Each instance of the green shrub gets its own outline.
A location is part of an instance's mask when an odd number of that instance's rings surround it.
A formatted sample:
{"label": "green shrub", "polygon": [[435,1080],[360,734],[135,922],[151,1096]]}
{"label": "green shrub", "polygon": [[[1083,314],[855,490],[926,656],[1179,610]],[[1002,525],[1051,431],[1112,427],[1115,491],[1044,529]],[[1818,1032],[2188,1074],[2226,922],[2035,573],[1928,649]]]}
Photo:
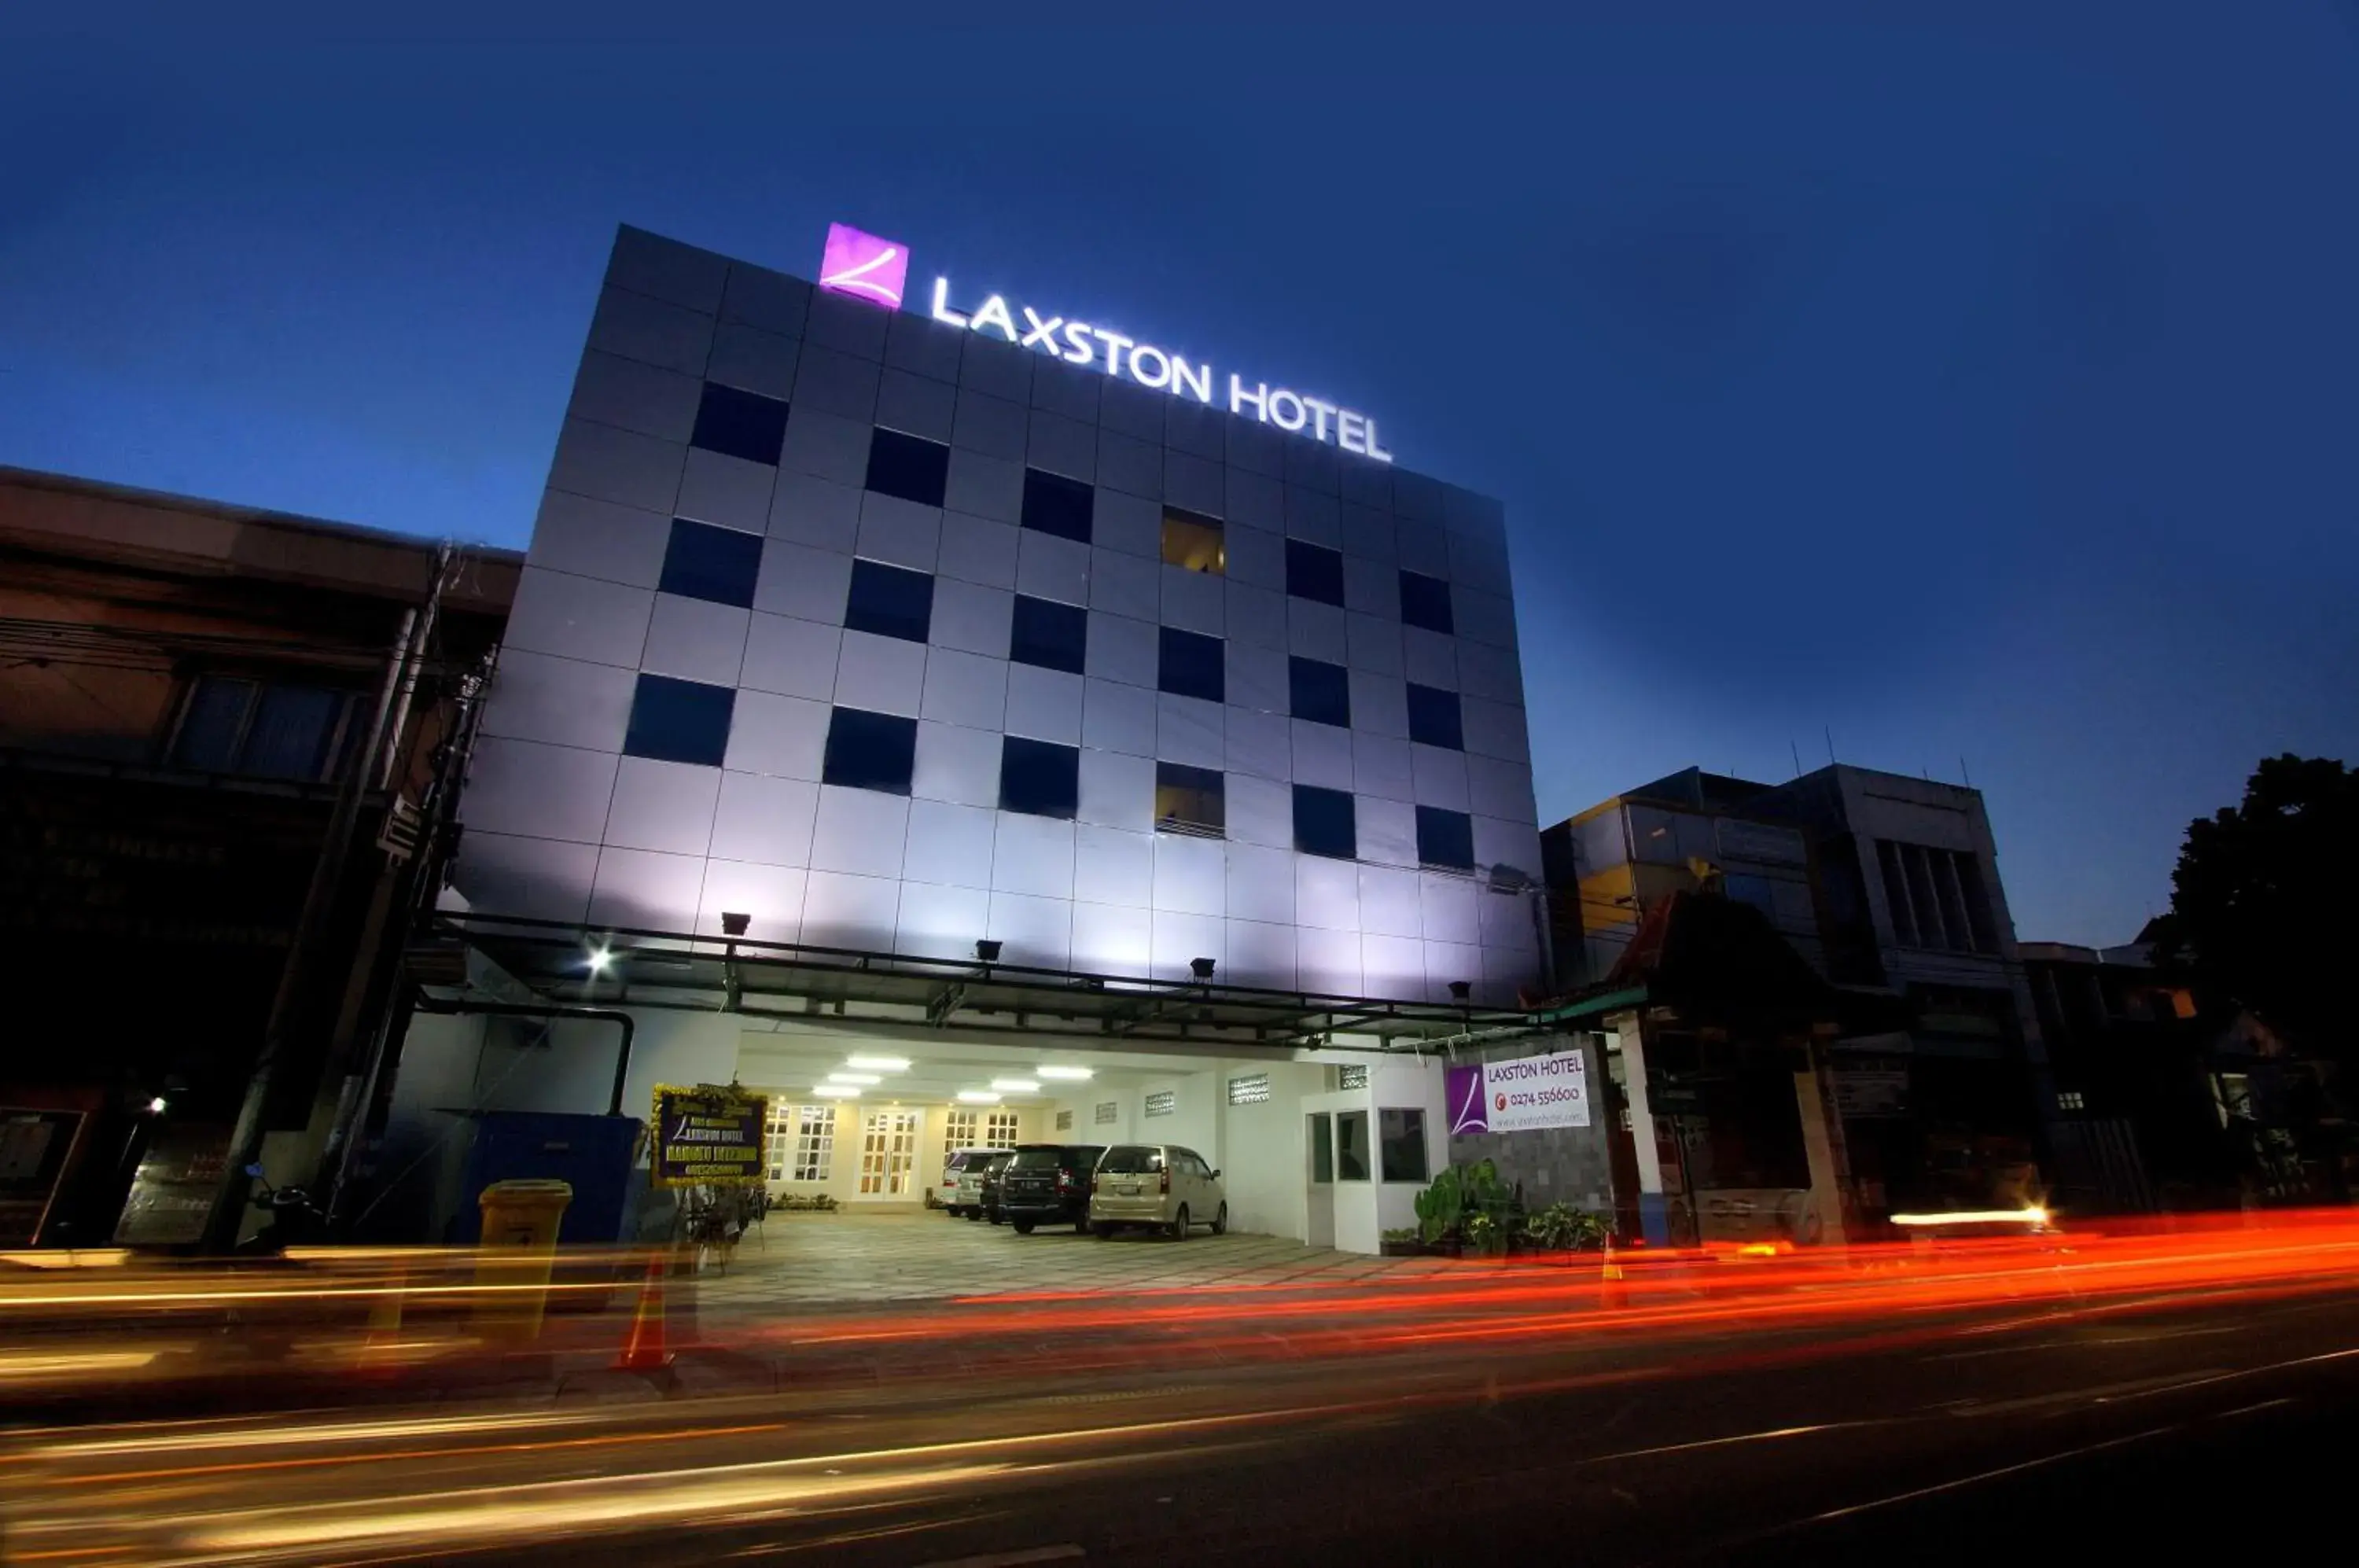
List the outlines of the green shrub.
{"label": "green shrub", "polygon": [[1542,1250],[1563,1251],[1597,1248],[1603,1247],[1611,1228],[1602,1216],[1580,1210],[1560,1201],[1527,1216],[1521,1233],[1527,1245]]}

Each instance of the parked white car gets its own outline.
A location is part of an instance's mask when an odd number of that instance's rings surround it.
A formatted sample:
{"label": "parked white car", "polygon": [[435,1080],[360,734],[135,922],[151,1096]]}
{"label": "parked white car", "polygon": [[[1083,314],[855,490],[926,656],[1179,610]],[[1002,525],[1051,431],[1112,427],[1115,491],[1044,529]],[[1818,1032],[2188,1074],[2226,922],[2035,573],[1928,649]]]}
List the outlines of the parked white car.
{"label": "parked white car", "polygon": [[953,1217],[980,1217],[982,1211],[980,1181],[990,1160],[995,1155],[1013,1154],[1013,1149],[991,1148],[965,1148],[951,1152],[938,1192],[940,1203]]}

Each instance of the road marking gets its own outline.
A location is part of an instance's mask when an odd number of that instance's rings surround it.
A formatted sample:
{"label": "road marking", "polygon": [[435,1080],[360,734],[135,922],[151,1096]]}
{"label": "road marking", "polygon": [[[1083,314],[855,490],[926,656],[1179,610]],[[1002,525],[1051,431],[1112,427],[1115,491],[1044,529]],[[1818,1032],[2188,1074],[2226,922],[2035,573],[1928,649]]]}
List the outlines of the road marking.
{"label": "road marking", "polygon": [[2176,1374],[2051,1392],[1992,1402],[1952,1401],[1928,1409],[1947,1409],[1962,1415],[1984,1416],[2013,1413],[2082,1401],[2104,1404],[2203,1384],[2239,1375],[2226,1369],[2207,1368],[2193,1374]]}
{"label": "road marking", "polygon": [[1919,1488],[1867,1502],[1820,1513],[1801,1522],[1810,1523],[1827,1522],[1895,1505],[1958,1489],[1987,1480],[1994,1479],[2180,1431],[2180,1422],[2137,1433],[2089,1444],[2053,1454]]}
{"label": "road marking", "polygon": [[1627,1451],[1580,1459],[1573,1463],[1582,1465],[1598,1465],[1630,1459],[1702,1450],[1805,1435],[1854,1426],[1881,1424],[1876,1422],[1848,1421],[1791,1427]]}

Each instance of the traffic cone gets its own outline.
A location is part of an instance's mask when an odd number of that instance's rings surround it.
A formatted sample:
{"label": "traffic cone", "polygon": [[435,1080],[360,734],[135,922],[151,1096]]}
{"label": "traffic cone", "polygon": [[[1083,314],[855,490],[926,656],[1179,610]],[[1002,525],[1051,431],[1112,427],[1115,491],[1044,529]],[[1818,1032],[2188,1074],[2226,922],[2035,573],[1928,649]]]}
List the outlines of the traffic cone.
{"label": "traffic cone", "polygon": [[651,1259],[626,1337],[614,1369],[621,1371],[644,1372],[663,1370],[673,1359],[666,1345],[663,1257]]}
{"label": "traffic cone", "polygon": [[1611,1234],[1603,1240],[1601,1272],[1601,1306],[1613,1311],[1627,1306],[1624,1269],[1615,1261]]}

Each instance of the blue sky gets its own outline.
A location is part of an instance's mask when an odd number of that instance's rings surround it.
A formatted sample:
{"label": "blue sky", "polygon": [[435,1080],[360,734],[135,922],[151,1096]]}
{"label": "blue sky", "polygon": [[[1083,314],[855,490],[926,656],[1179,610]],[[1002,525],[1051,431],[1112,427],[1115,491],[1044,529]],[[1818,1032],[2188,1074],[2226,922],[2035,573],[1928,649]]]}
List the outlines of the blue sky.
{"label": "blue sky", "polygon": [[2161,908],[2186,819],[2234,800],[2256,757],[2359,748],[2359,16],[2351,4],[2169,5],[1792,6],[1573,6],[1553,26],[1268,25],[1269,11],[1198,9],[1188,30],[1060,22],[827,32],[698,6],[527,15],[405,11],[408,36],[306,36],[300,9],[238,26],[85,9],[0,21],[0,462],[412,531],[524,542],[614,223],[622,220],[807,275],[834,217],[908,241],[920,275],[940,270],[1370,410],[1401,461],[1507,501],[1543,822],[1690,763],[1777,780],[1827,757],[1973,782],[1987,793],[2020,935],[2114,942]]}

